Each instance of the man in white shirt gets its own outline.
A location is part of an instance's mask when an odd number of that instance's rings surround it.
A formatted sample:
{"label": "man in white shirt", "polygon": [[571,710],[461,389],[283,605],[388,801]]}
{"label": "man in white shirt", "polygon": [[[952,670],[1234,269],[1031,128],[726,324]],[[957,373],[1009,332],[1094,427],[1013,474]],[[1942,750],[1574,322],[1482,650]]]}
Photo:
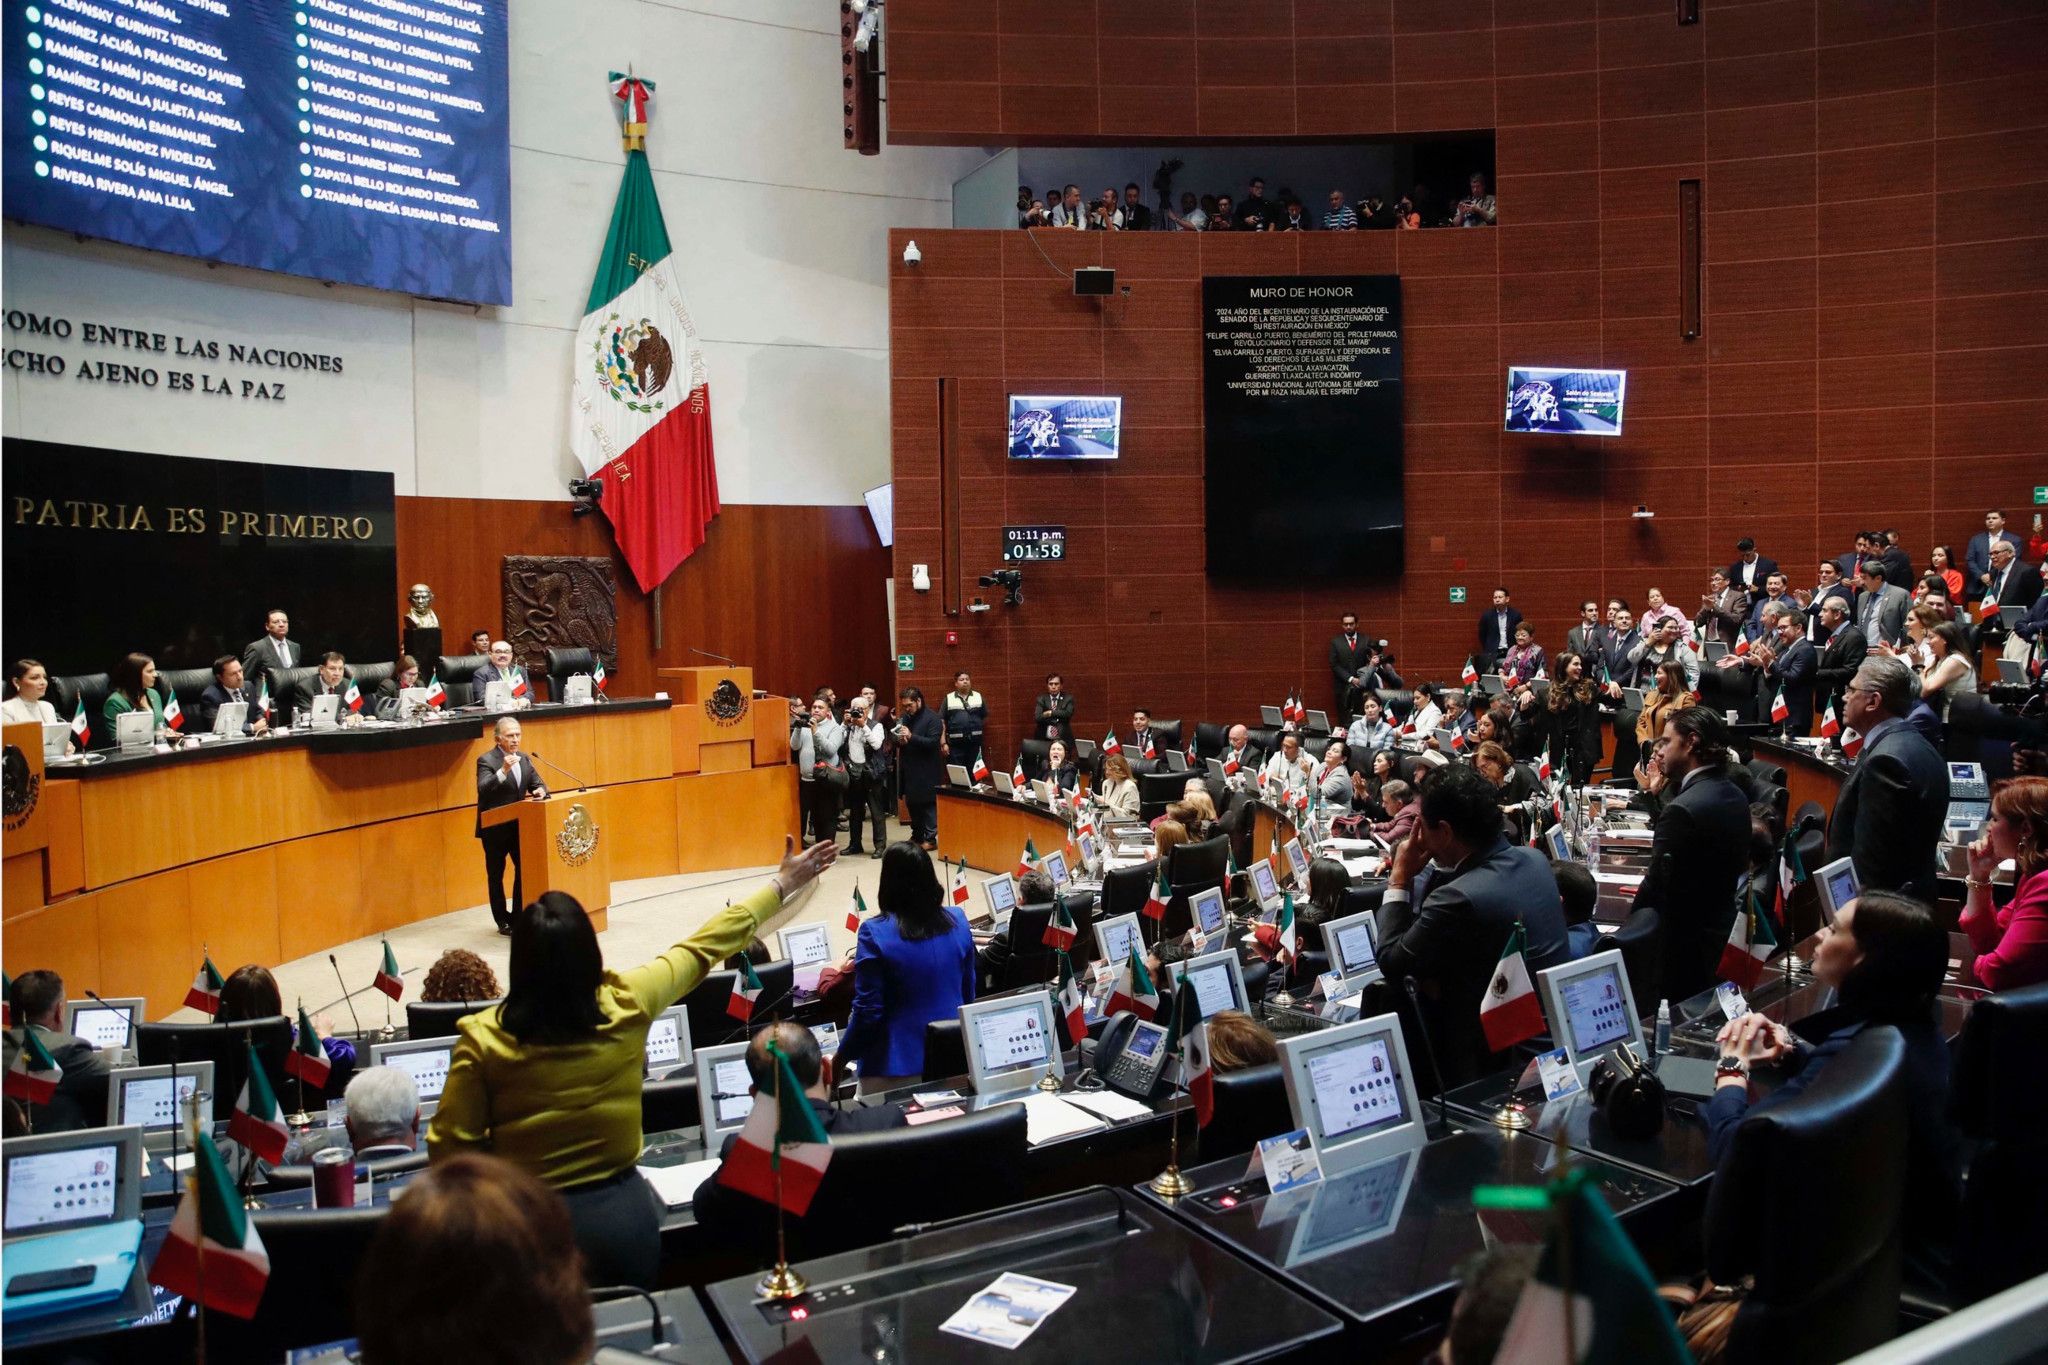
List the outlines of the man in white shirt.
{"label": "man in white shirt", "polygon": [[1269,797],[1286,803],[1309,787],[1312,776],[1312,762],[1301,752],[1299,734],[1288,732],[1281,736],[1279,750],[1268,759],[1261,772],[1261,791]]}
{"label": "man in white shirt", "polygon": [[1080,188],[1075,183],[1064,186],[1062,201],[1051,208],[1049,218],[1052,226],[1057,227],[1086,230],[1088,223],[1087,206],[1083,203]]}

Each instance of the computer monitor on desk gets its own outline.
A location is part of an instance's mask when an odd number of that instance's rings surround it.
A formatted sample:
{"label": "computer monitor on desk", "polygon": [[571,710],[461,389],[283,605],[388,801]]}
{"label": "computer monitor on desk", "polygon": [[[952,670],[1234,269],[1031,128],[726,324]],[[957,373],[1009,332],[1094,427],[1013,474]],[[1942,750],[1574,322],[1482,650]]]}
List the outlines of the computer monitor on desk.
{"label": "computer monitor on desk", "polygon": [[1069,871],[1063,850],[1053,849],[1042,855],[1042,867],[1056,888],[1064,886],[1069,879]]}
{"label": "computer monitor on desk", "polygon": [[1093,927],[1097,948],[1101,961],[1113,967],[1119,967],[1127,961],[1134,945],[1142,955],[1143,949],[1142,934],[1135,914],[1128,913],[1095,920]]}
{"label": "computer monitor on desk", "polygon": [[1639,1057],[1647,1057],[1625,965],[1619,950],[1609,950],[1560,966],[1538,972],[1538,985],[1554,1040],[1564,1048],[1583,1084],[1595,1063],[1627,1043]]}
{"label": "computer monitor on desk", "polygon": [[438,1106],[438,1100],[445,1087],[455,1042],[455,1038],[441,1037],[371,1045],[370,1066],[391,1066],[404,1071],[413,1079],[419,1096],[421,1118],[430,1117]]}
{"label": "computer monitor on desk", "polygon": [[142,1129],[131,1126],[79,1130],[7,1140],[0,1151],[0,1226],[7,1240],[140,1218],[141,1195]]}
{"label": "computer monitor on desk", "polygon": [[1845,857],[1824,865],[1813,874],[1822,925],[1832,928],[1837,916],[1859,893],[1860,883],[1851,858]]}
{"label": "computer monitor on desk", "polygon": [[699,1089],[700,1121],[707,1150],[717,1152],[723,1136],[743,1126],[755,1102],[752,1078],[746,1063],[748,1043],[740,1042],[699,1049],[696,1055]]}
{"label": "computer monitor on desk", "polygon": [[1424,1145],[1426,1138],[1416,1087],[1407,1070],[1407,1054],[1399,1019],[1390,1013],[1336,1027],[1288,1037],[1279,1043],[1285,1083],[1295,1126],[1306,1129],[1327,1177]]}
{"label": "computer monitor on desk", "polygon": [[1260,908],[1262,915],[1276,912],[1281,903],[1282,894],[1270,860],[1263,858],[1254,858],[1246,868],[1253,896]]}
{"label": "computer monitor on desk", "polygon": [[136,1041],[136,1024],[145,1017],[145,997],[103,997],[98,1000],[69,1000],[66,1007],[65,1032],[88,1041],[101,1051],[134,1050]]}
{"label": "computer monitor on desk", "polygon": [[1000,923],[1006,920],[1017,905],[1017,893],[1013,875],[1008,872],[985,879],[982,883],[982,892],[991,916]]}
{"label": "computer monitor on desk", "polygon": [[647,1079],[660,1079],[688,1070],[693,1061],[687,1009],[679,1005],[665,1010],[651,1022],[645,1050]]}
{"label": "computer monitor on desk", "polygon": [[794,969],[800,974],[806,967],[819,968],[832,959],[829,926],[822,923],[810,923],[777,930],[777,940],[782,957],[792,963]]}
{"label": "computer monitor on desk", "polygon": [[1383,979],[1376,957],[1375,930],[1375,912],[1369,910],[1326,922],[1321,927],[1330,967],[1340,978],[1340,998],[1357,992],[1370,983]]}
{"label": "computer monitor on desk", "polygon": [[1049,991],[1038,992],[998,997],[961,1006],[958,1011],[974,1092],[980,1096],[1007,1093],[1032,1086],[1048,1075],[1056,1079],[1065,1073],[1056,1029],[1053,1000]]}
{"label": "computer monitor on desk", "polygon": [[1228,912],[1223,889],[1219,887],[1212,887],[1195,893],[1189,897],[1189,905],[1193,924],[1205,938],[1223,932],[1228,920]]}
{"label": "computer monitor on desk", "polygon": [[1210,1018],[1227,1009],[1251,1014],[1238,957],[1234,950],[1225,949],[1191,958],[1169,965],[1168,969],[1175,992],[1190,984],[1201,1006],[1203,1018]]}
{"label": "computer monitor on desk", "polygon": [[190,1116],[186,1104],[196,1094],[201,1130],[211,1134],[215,1110],[215,1069],[211,1061],[198,1061],[174,1067],[168,1065],[116,1068],[109,1073],[108,1118],[112,1127],[135,1126],[151,1138],[183,1129]]}

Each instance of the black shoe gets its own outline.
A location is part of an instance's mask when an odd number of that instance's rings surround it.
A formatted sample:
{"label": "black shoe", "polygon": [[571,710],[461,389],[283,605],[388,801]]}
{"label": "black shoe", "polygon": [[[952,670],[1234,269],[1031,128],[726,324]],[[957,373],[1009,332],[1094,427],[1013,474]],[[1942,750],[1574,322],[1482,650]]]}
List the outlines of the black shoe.
{"label": "black shoe", "polygon": [[873,859],[879,859],[883,857],[884,851],[882,847],[878,845],[874,849],[869,856]]}
{"label": "black shoe", "polygon": [[501,923],[497,925],[497,933],[501,936],[510,937],[513,931],[513,926],[509,923]]}
{"label": "black shoe", "polygon": [[858,844],[850,844],[840,851],[843,856],[856,856],[861,854],[866,851]]}

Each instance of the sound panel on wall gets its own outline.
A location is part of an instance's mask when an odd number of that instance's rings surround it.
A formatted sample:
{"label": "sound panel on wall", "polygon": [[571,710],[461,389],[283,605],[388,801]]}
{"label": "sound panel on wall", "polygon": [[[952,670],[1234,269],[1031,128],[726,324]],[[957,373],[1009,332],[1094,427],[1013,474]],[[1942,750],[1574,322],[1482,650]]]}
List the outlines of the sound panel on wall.
{"label": "sound panel on wall", "polygon": [[1680,179],[1679,184],[1679,302],[1681,337],[1686,340],[1696,339],[1702,334],[1702,298],[1701,181],[1697,179]]}
{"label": "sound panel on wall", "polygon": [[1210,276],[1202,280],[1207,570],[1213,579],[1272,582],[1350,581],[1399,575],[1403,559],[1403,457],[1400,280],[1398,276]]}

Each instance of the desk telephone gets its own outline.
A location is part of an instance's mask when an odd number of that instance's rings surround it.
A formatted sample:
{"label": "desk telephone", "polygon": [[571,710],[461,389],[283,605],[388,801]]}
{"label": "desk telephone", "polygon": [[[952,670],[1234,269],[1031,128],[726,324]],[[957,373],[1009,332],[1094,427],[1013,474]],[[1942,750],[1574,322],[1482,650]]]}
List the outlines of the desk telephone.
{"label": "desk telephone", "polygon": [[1112,1016],[1095,1048],[1092,1067],[1077,1080],[1077,1088],[1090,1089],[1090,1078],[1134,1099],[1150,1102],[1158,1086],[1170,1049],[1165,1028],[1126,1011]]}

